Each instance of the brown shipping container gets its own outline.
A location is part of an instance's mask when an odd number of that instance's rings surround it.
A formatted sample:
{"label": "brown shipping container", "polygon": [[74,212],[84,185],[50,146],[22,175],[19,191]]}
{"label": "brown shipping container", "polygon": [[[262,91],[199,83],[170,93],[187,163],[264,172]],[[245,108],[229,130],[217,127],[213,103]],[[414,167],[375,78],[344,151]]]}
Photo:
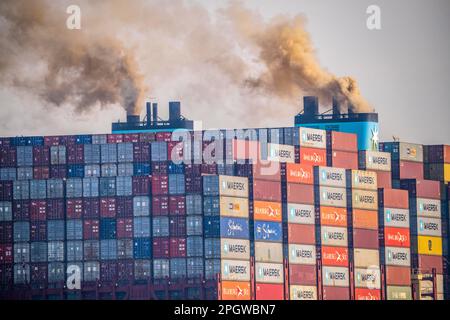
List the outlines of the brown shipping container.
{"label": "brown shipping container", "polygon": [[299,285],[310,285],[317,286],[317,274],[315,265],[310,265],[290,264],[289,267],[289,283]]}
{"label": "brown shipping container", "polygon": [[350,298],[350,289],[347,287],[334,287],[324,286],[323,288],[323,292],[322,299],[325,300],[349,300]]}
{"label": "brown shipping container", "polygon": [[356,229],[357,228],[353,229],[353,247],[356,248],[377,249],[379,248],[378,235],[378,231],[376,230],[372,230]]}
{"label": "brown shipping container", "polygon": [[331,156],[331,163],[328,164],[331,165],[336,168],[341,168],[358,170],[358,153],[356,152],[334,151],[332,151]]}
{"label": "brown shipping container", "polygon": [[253,165],[253,179],[258,180],[260,180],[281,181],[281,166],[279,162],[275,162],[265,163],[258,162],[254,164]]}
{"label": "brown shipping container", "polygon": [[356,228],[363,229],[378,230],[378,213],[377,211],[367,210],[357,209],[353,209],[353,227]]}
{"label": "brown shipping container", "polygon": [[287,201],[290,203],[314,204],[314,186],[312,185],[288,183],[287,186]]}
{"label": "brown shipping container", "polygon": [[424,177],[424,170],[423,163],[421,162],[404,161],[400,161],[399,163],[400,171],[400,179],[423,179]]}
{"label": "brown shipping container", "polygon": [[376,171],[377,175],[378,188],[392,189],[392,179],[391,172],[385,171]]}
{"label": "brown shipping container", "polygon": [[385,189],[384,188],[382,200],[380,196],[379,201],[383,203],[383,207],[388,208],[397,208],[408,209],[409,207],[408,195],[408,191],[404,190],[394,189]]}
{"label": "brown shipping container", "polygon": [[411,284],[411,271],[409,267],[391,266],[386,266],[385,270],[386,282],[387,285],[391,285],[410,286]]}
{"label": "brown shipping container", "polygon": [[331,139],[327,137],[327,142],[332,144],[331,145],[331,150],[336,151],[358,152],[357,143],[357,135],[355,134],[336,131],[331,131]]}
{"label": "brown shipping container", "polygon": [[275,181],[271,181],[253,180],[253,196],[254,200],[258,200],[273,201],[277,202],[281,201],[281,186],[280,182]]}
{"label": "brown shipping container", "polygon": [[441,199],[441,184],[439,181],[427,180],[416,180],[416,197],[424,198],[437,199]]}
{"label": "brown shipping container", "polygon": [[288,241],[289,243],[298,244],[315,244],[315,226],[313,225],[292,224],[288,224]]}
{"label": "brown shipping container", "polygon": [[[431,272],[434,267],[436,269],[436,273],[441,274],[443,273],[443,258],[442,256],[422,255],[418,255],[417,262],[418,260],[418,268],[424,273]],[[415,260],[417,259],[412,259]]]}

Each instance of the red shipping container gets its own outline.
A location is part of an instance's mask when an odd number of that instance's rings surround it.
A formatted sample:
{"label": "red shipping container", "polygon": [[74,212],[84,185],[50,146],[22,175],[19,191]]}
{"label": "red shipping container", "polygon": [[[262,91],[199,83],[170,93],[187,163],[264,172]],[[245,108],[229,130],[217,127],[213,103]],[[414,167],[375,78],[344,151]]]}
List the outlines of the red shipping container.
{"label": "red shipping container", "polygon": [[139,134],[124,134],[123,137],[123,142],[126,143],[138,143],[139,141]]}
{"label": "red shipping container", "polygon": [[328,131],[327,138],[327,148],[336,151],[358,152],[357,141],[357,134],[335,131]]}
{"label": "red shipping container", "polygon": [[83,164],[84,162],[84,145],[80,144],[75,144],[73,145],[69,145],[67,148],[67,163],[70,164]]}
{"label": "red shipping container", "polygon": [[322,264],[325,266],[335,266],[346,267],[349,265],[349,261],[348,248],[340,247],[330,247],[322,246],[321,252],[322,254],[321,258],[322,260]]}
{"label": "red shipping container", "polygon": [[50,163],[50,150],[48,147],[42,146],[34,146],[33,149],[33,166],[48,166]]}
{"label": "red shipping container", "polygon": [[288,224],[288,242],[294,244],[315,244],[315,226],[313,225],[291,224]]}
{"label": "red shipping container", "polygon": [[134,162],[149,162],[150,160],[150,145],[147,143],[134,143],[133,146],[133,156]]}
{"label": "red shipping container", "polygon": [[355,300],[381,300],[381,291],[376,289],[359,288],[355,288]]}
{"label": "red shipping container", "polygon": [[186,257],[186,238],[170,238],[170,257],[173,258],[179,258]]}
{"label": "red shipping container", "polygon": [[166,175],[153,175],[152,178],[152,194],[155,195],[167,195],[168,193],[168,176]]}
{"label": "red shipping container", "polygon": [[171,141],[172,133],[170,132],[157,132],[156,135],[156,141],[162,141],[167,142]]}
{"label": "red shipping container", "polygon": [[423,273],[431,273],[433,268],[436,269],[436,273],[439,274],[443,274],[443,257],[441,256],[424,255],[418,254],[417,257],[418,266],[419,270]]}
{"label": "red shipping container", "polygon": [[323,288],[322,299],[325,300],[350,300],[350,289],[347,287],[336,287],[324,286]]}
{"label": "red shipping container", "polygon": [[100,265],[100,280],[103,281],[115,281],[117,278],[117,264],[118,263],[109,261],[107,262],[101,262]]}
{"label": "red shipping container", "polygon": [[70,136],[59,136],[59,145],[66,146],[71,146],[76,144],[76,136],[72,135],[68,135]]}
{"label": "red shipping container", "polygon": [[116,199],[111,197],[109,198],[101,198],[100,201],[100,217],[105,218],[111,218],[116,216]]}
{"label": "red shipping container", "polygon": [[378,230],[374,230],[360,229],[355,228],[354,230],[353,228],[353,247],[356,248],[374,249],[378,249],[379,247]]}
{"label": "red shipping container", "polygon": [[286,165],[286,171],[285,173],[287,182],[289,183],[304,184],[314,184],[313,166],[295,163],[296,164],[288,163]]}
{"label": "red shipping container", "polygon": [[289,264],[289,283],[292,285],[300,285],[317,286],[317,274],[316,267],[317,266],[313,265]]}
{"label": "red shipping container", "polygon": [[54,165],[50,167],[50,178],[55,179],[63,179],[67,178],[67,167],[64,165]]}
{"label": "red shipping container", "polygon": [[134,272],[134,261],[132,260],[126,260],[124,261],[118,261],[117,264],[117,276],[119,281],[125,281],[127,282],[133,280]]}
{"label": "red shipping container", "polygon": [[404,247],[408,248],[409,246],[410,248],[410,234],[409,229],[402,228],[386,227],[384,229],[384,242],[385,246]]}
{"label": "red shipping container", "polygon": [[252,168],[252,173],[253,179],[258,180],[260,180],[281,181],[281,163],[272,161],[268,162],[263,162],[265,163],[258,162],[251,164]]}
{"label": "red shipping container", "polygon": [[260,283],[256,283],[256,300],[284,300],[284,285],[282,284],[272,284]]}
{"label": "red shipping container", "polygon": [[217,174],[217,164],[201,164],[201,174]]}
{"label": "red shipping container", "polygon": [[85,219],[88,218],[98,218],[100,214],[99,205],[100,207],[100,202],[98,198],[83,198],[83,216]]}
{"label": "red shipping container", "polygon": [[153,175],[167,175],[168,173],[168,162],[164,161],[153,161],[151,164],[151,171]]}
{"label": "red shipping container", "polygon": [[48,269],[47,263],[34,263],[30,265],[30,271],[31,275],[30,279],[32,284],[37,284],[44,285],[47,283],[47,279]]}
{"label": "red shipping container", "polygon": [[312,185],[289,183],[287,185],[287,202],[291,203],[310,204],[314,204],[314,186]]}
{"label": "red shipping container", "polygon": [[123,143],[123,134],[108,134],[107,137],[107,142],[108,144],[112,144]]}
{"label": "red shipping container", "polygon": [[88,219],[83,221],[84,222],[83,233],[83,238],[86,240],[95,240],[99,239],[99,220],[92,219]]}
{"label": "red shipping container", "polygon": [[432,199],[436,199],[441,200],[441,182],[437,181],[429,180],[417,180],[409,182],[406,187],[401,189],[408,189],[412,197],[425,198]]}
{"label": "red shipping container", "polygon": [[54,146],[56,146],[60,145],[60,137],[58,136],[45,136],[44,139],[44,146],[49,147]]}
{"label": "red shipping container", "polygon": [[384,189],[382,193],[382,196],[379,197],[379,201],[381,202],[382,207],[387,208],[396,208],[407,209],[409,208],[408,191],[404,190],[394,189]]}
{"label": "red shipping container", "polygon": [[32,222],[30,226],[30,237],[31,241],[46,241],[47,239],[47,222],[43,221],[38,221],[40,222]]}
{"label": "red shipping container", "polygon": [[315,166],[326,166],[327,162],[326,151],[325,149],[310,148],[300,147],[300,155],[299,159],[301,164],[307,164]]}
{"label": "red shipping container", "polygon": [[411,286],[411,270],[409,267],[391,266],[386,266],[385,269],[386,284],[389,285],[407,286]]}
{"label": "red shipping container", "polygon": [[30,220],[35,221],[44,221],[47,219],[46,210],[46,201],[44,200],[33,200],[32,202],[31,200],[30,211]]}
{"label": "red shipping container", "polygon": [[132,238],[133,236],[133,219],[131,218],[120,218],[118,219],[117,220],[117,236],[119,239],[124,238]]}
{"label": "red shipping container", "polygon": [[185,237],[186,235],[186,217],[182,216],[178,216],[176,217],[171,217],[169,221],[169,233],[171,237]]}
{"label": "red shipping container", "polygon": [[156,133],[152,132],[147,132],[139,134],[139,142],[142,143],[150,143],[156,141]]}
{"label": "red shipping container", "polygon": [[329,157],[329,161],[328,165],[336,168],[340,168],[357,170],[358,168],[358,153],[356,152],[336,151],[332,151]]}
{"label": "red shipping container", "polygon": [[[400,175],[400,179],[423,179],[424,177],[424,170],[423,163],[418,162],[406,161],[400,161],[399,164]],[[395,163],[395,162],[391,163],[394,167]]]}
{"label": "red shipping container", "polygon": [[160,258],[169,258],[169,253],[170,241],[168,237],[156,237],[154,238],[153,239],[153,258],[157,259]]}
{"label": "red shipping container", "polygon": [[392,187],[392,179],[391,172],[385,171],[375,171],[377,175],[377,178],[378,188],[391,189]]}
{"label": "red shipping container", "polygon": [[132,189],[133,195],[137,196],[138,195],[149,195],[150,193],[150,178],[145,176],[136,176],[132,177]]}
{"label": "red shipping container", "polygon": [[4,146],[0,147],[0,167],[15,167],[16,165],[16,154],[17,152],[15,148],[3,147]]}
{"label": "red shipping container", "polygon": [[66,206],[67,218],[72,219],[79,219],[82,217],[83,211],[83,199],[67,199],[66,202]]}
{"label": "red shipping container", "polygon": [[50,168],[47,166],[40,166],[38,167],[34,167],[33,170],[33,178],[35,179],[39,179],[43,180],[51,178],[50,177]]}
{"label": "red shipping container", "polygon": [[171,141],[167,143],[168,159],[174,161],[175,161],[183,159],[183,156],[184,142],[175,141]]}
{"label": "red shipping container", "polygon": [[168,215],[169,213],[169,197],[167,196],[155,196],[153,197],[152,198],[152,214],[156,216],[164,215]]}
{"label": "red shipping container", "polygon": [[13,223],[11,222],[0,222],[0,243],[7,243],[5,244],[12,243],[13,241]]}
{"label": "red shipping container", "polygon": [[47,205],[46,212],[47,210],[47,219],[63,219],[64,217],[64,200],[62,199],[47,199],[46,203]]}
{"label": "red shipping container", "polygon": [[253,199],[256,200],[270,201],[281,202],[281,183],[276,181],[272,181],[254,180],[253,183]]}
{"label": "red shipping container", "polygon": [[13,263],[13,245],[11,244],[0,244],[0,264],[8,264]]}
{"label": "red shipping container", "polygon": [[185,196],[170,196],[169,199],[169,215],[185,215],[185,204],[186,206],[185,200]]}
{"label": "red shipping container", "polygon": [[13,208],[13,216],[14,220],[29,220],[30,218],[30,201],[28,200],[16,200],[18,201],[13,201],[12,210]]}
{"label": "red shipping container", "polygon": [[0,201],[11,201],[13,198],[12,190],[13,184],[11,181],[0,181]]}
{"label": "red shipping container", "polygon": [[116,213],[117,217],[132,217],[133,215],[133,197],[116,197]]}

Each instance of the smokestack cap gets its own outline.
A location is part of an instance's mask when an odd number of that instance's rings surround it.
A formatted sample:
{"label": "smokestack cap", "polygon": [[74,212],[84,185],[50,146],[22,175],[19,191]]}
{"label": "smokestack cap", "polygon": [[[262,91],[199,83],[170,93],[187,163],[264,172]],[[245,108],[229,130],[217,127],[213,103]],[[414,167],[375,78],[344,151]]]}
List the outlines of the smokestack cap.
{"label": "smokestack cap", "polygon": [[140,116],[138,115],[127,114],[127,122],[130,123],[136,123],[140,122]]}

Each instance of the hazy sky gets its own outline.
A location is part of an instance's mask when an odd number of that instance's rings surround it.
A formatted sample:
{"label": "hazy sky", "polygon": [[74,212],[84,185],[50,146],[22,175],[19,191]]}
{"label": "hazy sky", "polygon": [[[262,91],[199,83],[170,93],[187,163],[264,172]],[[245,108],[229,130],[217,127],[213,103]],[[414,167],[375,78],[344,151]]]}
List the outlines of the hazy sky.
{"label": "hazy sky", "polygon": [[[393,134],[402,140],[427,144],[450,143],[450,40],[450,0],[385,0],[247,0],[243,4],[261,13],[267,20],[279,14],[295,15],[302,12],[307,18],[306,28],[310,35],[321,65],[338,76],[350,75],[357,79],[363,96],[374,106],[379,115],[381,138],[386,141],[392,139]],[[0,136],[30,134],[41,135],[52,134],[97,133],[110,131],[110,121],[124,116],[124,112],[116,106],[94,114],[76,115],[68,110],[45,108],[39,100],[7,87],[0,87]],[[230,117],[217,118],[201,109],[196,109],[195,100],[188,97],[190,91],[181,91],[185,96],[172,96],[170,79],[165,79],[152,94],[163,104],[174,98],[190,102],[182,111],[187,117],[202,120],[206,126],[230,127]],[[382,30],[371,31],[366,28],[366,8],[372,4],[380,6]],[[266,126],[287,126],[293,124],[294,114],[281,113],[280,117],[268,116]],[[227,1],[204,0],[199,2],[213,13],[216,9],[227,5]],[[220,96],[226,88],[216,88],[211,82],[211,88],[203,87],[198,90],[214,90],[218,95],[217,106],[221,103]],[[237,126],[256,127],[249,117],[243,122],[236,122]],[[177,83],[189,83],[189,79]]]}

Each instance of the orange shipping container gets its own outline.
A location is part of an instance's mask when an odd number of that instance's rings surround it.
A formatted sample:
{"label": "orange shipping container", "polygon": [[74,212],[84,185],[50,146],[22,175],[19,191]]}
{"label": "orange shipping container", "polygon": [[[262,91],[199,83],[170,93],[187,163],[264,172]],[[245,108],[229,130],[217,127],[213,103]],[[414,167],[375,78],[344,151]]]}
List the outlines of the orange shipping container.
{"label": "orange shipping container", "polygon": [[410,286],[411,284],[411,270],[409,267],[393,266],[385,266],[386,284],[389,285]]}
{"label": "orange shipping container", "polygon": [[311,165],[287,163],[286,166],[286,178],[288,183],[314,184],[313,169]]}
{"label": "orange shipping container", "polygon": [[327,139],[328,144],[332,143],[331,144],[331,149],[334,150],[344,151],[351,152],[358,152],[357,143],[357,135],[355,134],[336,131],[331,131]]}
{"label": "orange shipping container", "polygon": [[326,166],[327,162],[326,153],[326,149],[322,149],[310,148],[300,147],[300,163],[303,164],[307,164],[315,166]]}
{"label": "orange shipping container", "polygon": [[321,225],[332,226],[346,227],[347,225],[347,208],[327,207],[322,206],[321,208],[320,206],[320,213]]}
{"label": "orange shipping container", "polygon": [[377,211],[367,210],[357,209],[353,209],[353,227],[361,229],[378,230],[378,213]]}
{"label": "orange shipping container", "polygon": [[287,186],[287,200],[289,203],[312,204],[314,204],[314,186],[312,185],[300,184],[292,183],[288,183]]}
{"label": "orange shipping container", "polygon": [[348,266],[349,259],[348,254],[348,248],[342,247],[329,247],[323,246],[322,249],[322,264],[326,266],[340,266],[344,267]]}
{"label": "orange shipping container", "polygon": [[375,289],[359,288],[355,288],[355,300],[381,300],[381,294],[380,290]]}
{"label": "orange shipping container", "polygon": [[251,297],[250,292],[250,282],[228,281],[222,281],[221,290],[222,300],[250,300]]}
{"label": "orange shipping container", "polygon": [[282,210],[281,203],[276,202],[258,201],[254,201],[253,207],[254,217],[255,220],[271,221],[280,222],[282,219]]}
{"label": "orange shipping container", "polygon": [[402,228],[386,227],[385,226],[384,239],[385,237],[384,242],[385,246],[404,247],[410,247],[410,236],[409,229]]}
{"label": "orange shipping container", "polygon": [[409,209],[408,191],[406,190],[394,189],[383,189],[382,197],[381,195],[379,198],[379,202],[382,203],[384,208],[396,208]]}
{"label": "orange shipping container", "polygon": [[391,172],[389,171],[376,171],[377,175],[378,188],[391,189],[392,187],[392,181]]}

